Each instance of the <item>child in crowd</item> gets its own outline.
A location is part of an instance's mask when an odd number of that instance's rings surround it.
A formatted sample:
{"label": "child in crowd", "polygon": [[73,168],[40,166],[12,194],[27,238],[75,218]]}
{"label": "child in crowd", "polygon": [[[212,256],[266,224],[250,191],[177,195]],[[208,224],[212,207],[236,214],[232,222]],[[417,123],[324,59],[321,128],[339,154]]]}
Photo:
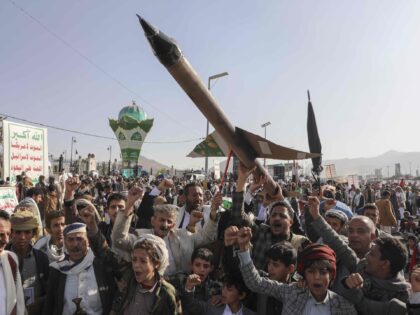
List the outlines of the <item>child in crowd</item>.
{"label": "child in crowd", "polygon": [[101,259],[102,263],[111,266],[115,278],[119,280],[118,285],[119,291],[114,300],[111,314],[126,315],[177,315],[181,314],[180,308],[177,302],[175,288],[163,278],[163,274],[169,263],[169,255],[165,243],[162,238],[151,234],[144,234],[135,242],[131,254],[131,268],[129,263],[124,261],[108,248],[104,236],[97,229],[95,220],[91,219],[89,223],[89,241],[92,249],[97,257]]}
{"label": "child in crowd", "polygon": [[[177,308],[174,288],[161,277],[168,264],[168,252],[165,244],[163,240],[155,235],[145,234],[140,237],[133,246],[132,257],[132,266],[134,274],[126,289],[122,290],[123,296],[120,313],[125,315],[145,313],[146,314],[177,314]],[[139,313],[139,306],[145,311]],[[158,305],[155,304],[159,301]]]}
{"label": "child in crowd", "polygon": [[198,301],[194,299],[194,288],[201,283],[200,276],[193,273],[192,275],[188,276],[185,287],[186,292],[183,297],[183,306],[185,311],[193,307],[198,307],[201,315],[222,315],[227,314],[256,315],[255,313],[244,306],[242,302],[247,296],[249,292],[242,278],[239,274],[228,274],[223,277],[223,285],[221,299],[221,303],[217,305],[212,304],[209,300],[206,304],[196,302]]}
{"label": "child in crowd", "polygon": [[408,313],[409,314],[411,315],[420,314],[420,265],[416,265],[411,272],[410,275],[411,291],[409,297],[409,302],[407,303]]}
{"label": "child in crowd", "polygon": [[[285,241],[285,242],[273,244],[267,252],[268,261],[267,268],[267,273],[268,279],[277,281],[283,283],[290,283],[292,279],[292,276],[295,270],[297,257],[297,252],[291,244]],[[271,296],[263,294],[257,294],[257,315],[274,314],[281,314],[283,305],[282,301]]]}
{"label": "child in crowd", "polygon": [[220,304],[221,298],[221,290],[222,286],[220,282],[211,279],[209,275],[214,270],[213,254],[209,249],[203,248],[197,248],[193,253],[191,258],[192,268],[192,275],[198,276],[201,283],[193,287],[185,288],[185,280],[180,291],[182,292],[189,291],[193,291],[193,295],[194,303],[191,304],[189,308],[183,306],[183,315],[202,315],[201,308],[209,301],[215,305]]}
{"label": "child in crowd", "polygon": [[344,298],[328,289],[335,277],[336,269],[336,259],[334,251],[329,246],[318,244],[312,244],[307,246],[298,256],[298,262],[297,269],[299,274],[303,277],[305,284],[303,288],[298,287],[296,283],[290,284],[286,284],[266,278],[261,277],[255,267],[252,261],[249,250],[252,233],[250,228],[243,228],[237,231],[237,239],[240,249],[239,258],[241,263],[240,268],[244,279],[251,291],[271,296],[282,301],[283,303],[282,315],[309,314],[316,312],[320,314],[345,315],[357,314],[353,305]]}

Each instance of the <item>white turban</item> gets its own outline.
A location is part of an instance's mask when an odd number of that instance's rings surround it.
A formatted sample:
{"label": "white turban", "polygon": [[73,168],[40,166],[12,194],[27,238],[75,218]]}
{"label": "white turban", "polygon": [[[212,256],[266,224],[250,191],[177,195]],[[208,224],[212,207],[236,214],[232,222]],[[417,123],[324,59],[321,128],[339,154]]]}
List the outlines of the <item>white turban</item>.
{"label": "white turban", "polygon": [[137,244],[141,243],[146,242],[150,243],[155,248],[160,261],[160,265],[158,269],[159,275],[163,275],[166,269],[169,264],[169,256],[167,248],[165,243],[163,239],[159,237],[152,234],[142,234],[135,242],[132,247],[135,248]]}

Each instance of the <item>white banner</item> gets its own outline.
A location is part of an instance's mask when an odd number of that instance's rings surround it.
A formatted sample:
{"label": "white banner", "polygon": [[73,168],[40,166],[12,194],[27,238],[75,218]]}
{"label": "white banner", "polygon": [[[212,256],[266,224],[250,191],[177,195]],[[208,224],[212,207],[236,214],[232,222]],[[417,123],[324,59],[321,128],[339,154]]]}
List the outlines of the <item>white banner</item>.
{"label": "white banner", "polygon": [[14,187],[0,187],[0,210],[4,210],[11,214],[13,213],[15,207],[17,206],[18,202],[16,195],[16,188]]}
{"label": "white banner", "polygon": [[20,124],[4,120],[3,123],[3,135],[4,157],[4,178],[9,177],[12,184],[16,183],[16,175],[20,175],[23,172],[35,182],[37,181],[39,176],[42,175],[48,176],[48,156],[47,133],[47,129]]}
{"label": "white banner", "polygon": [[348,178],[348,187],[351,187],[353,184],[355,187],[356,188],[360,188],[358,175],[348,175],[347,180]]}
{"label": "white banner", "polygon": [[336,177],[336,175],[335,164],[329,164],[331,165],[326,165],[325,168],[325,175],[327,179],[332,179]]}

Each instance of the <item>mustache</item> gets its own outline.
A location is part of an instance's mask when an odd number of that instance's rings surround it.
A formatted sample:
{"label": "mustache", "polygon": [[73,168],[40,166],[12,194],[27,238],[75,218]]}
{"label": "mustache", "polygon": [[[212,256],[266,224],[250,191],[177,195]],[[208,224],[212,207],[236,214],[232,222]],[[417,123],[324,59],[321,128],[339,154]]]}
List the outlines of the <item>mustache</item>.
{"label": "mustache", "polygon": [[161,226],[160,229],[162,231],[168,231],[171,229],[168,227]]}
{"label": "mustache", "polygon": [[80,247],[72,247],[74,248],[69,249],[71,248],[67,249],[69,253],[76,253],[82,251],[82,248]]}

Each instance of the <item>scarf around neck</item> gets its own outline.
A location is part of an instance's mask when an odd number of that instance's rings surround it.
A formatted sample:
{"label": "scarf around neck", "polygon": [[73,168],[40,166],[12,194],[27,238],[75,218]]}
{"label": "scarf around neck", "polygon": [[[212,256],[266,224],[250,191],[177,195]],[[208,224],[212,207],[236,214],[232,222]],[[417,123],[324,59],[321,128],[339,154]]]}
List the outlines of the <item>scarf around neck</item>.
{"label": "scarf around neck", "polygon": [[34,246],[35,249],[38,249],[46,253],[49,258],[51,262],[63,260],[65,257],[65,253],[64,244],[61,250],[57,248],[58,247],[53,244],[49,244],[51,243],[51,237],[52,236],[48,235],[38,240]]}
{"label": "scarf around neck", "polygon": [[78,274],[84,270],[88,269],[93,263],[93,261],[95,257],[93,251],[89,248],[88,247],[88,252],[82,260],[78,262],[74,262],[70,260],[68,256],[63,260],[58,262],[53,262],[50,266],[55,269],[67,275],[74,275]]}

